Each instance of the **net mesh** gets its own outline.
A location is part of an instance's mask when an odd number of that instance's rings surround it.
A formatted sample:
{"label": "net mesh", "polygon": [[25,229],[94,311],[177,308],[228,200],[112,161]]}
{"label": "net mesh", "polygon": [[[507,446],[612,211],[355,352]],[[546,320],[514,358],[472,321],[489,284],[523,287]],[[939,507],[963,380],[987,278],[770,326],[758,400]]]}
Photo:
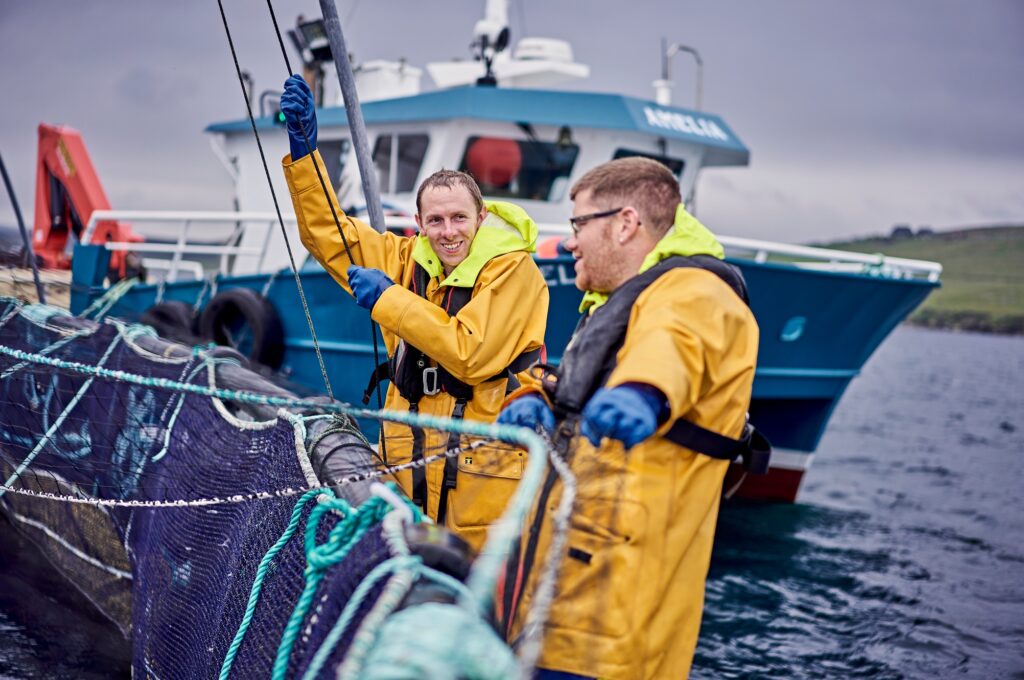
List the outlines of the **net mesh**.
{"label": "net mesh", "polygon": [[[241,367],[233,357],[167,343],[147,328],[113,321],[98,323],[68,316],[53,308],[0,299],[0,507],[43,547],[51,561],[132,641],[134,671],[148,678],[216,677],[228,663],[232,677],[272,676],[283,639],[287,647],[275,671],[287,677],[332,677],[351,658],[350,649],[388,589],[401,592],[395,575],[403,570],[421,580],[444,580],[417,561],[396,563],[395,571],[370,584],[366,576],[409,551],[383,528],[382,515],[366,520],[373,481],[393,478],[397,469],[421,464],[386,467],[359,432],[353,416],[385,418],[387,413],[356,410],[326,400],[301,400]],[[482,617],[502,561],[519,532],[531,495],[523,490],[516,511],[495,526],[466,586],[448,584],[452,600],[474,611],[482,640],[495,636]],[[449,431],[462,430],[461,448],[431,445],[424,462],[465,452],[490,450],[489,463],[507,469],[509,456],[522,458],[524,439],[497,442],[494,427],[423,418],[416,424],[432,435],[427,440],[447,443]],[[320,490],[320,501],[299,502],[311,490]],[[542,469],[520,485],[538,487]],[[314,511],[326,498],[332,512]],[[294,614],[305,598],[309,609]]]}

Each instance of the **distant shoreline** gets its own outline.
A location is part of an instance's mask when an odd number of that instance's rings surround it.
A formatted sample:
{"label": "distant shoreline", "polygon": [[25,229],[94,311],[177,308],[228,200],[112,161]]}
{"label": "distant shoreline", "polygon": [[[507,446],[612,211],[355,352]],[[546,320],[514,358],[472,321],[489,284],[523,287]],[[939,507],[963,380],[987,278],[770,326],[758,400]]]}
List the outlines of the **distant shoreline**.
{"label": "distant shoreline", "polygon": [[945,312],[940,310],[922,309],[916,312],[903,323],[914,327],[940,330],[973,332],[997,335],[1024,336],[1024,316],[1006,316],[993,318],[984,312],[956,311]]}
{"label": "distant shoreline", "polygon": [[938,262],[942,264],[941,284],[905,322],[910,326],[1003,335],[1024,335],[1024,224],[1001,224],[944,230],[933,230],[924,226],[915,232],[908,225],[896,225],[889,236],[879,236],[824,245],[829,248]]}

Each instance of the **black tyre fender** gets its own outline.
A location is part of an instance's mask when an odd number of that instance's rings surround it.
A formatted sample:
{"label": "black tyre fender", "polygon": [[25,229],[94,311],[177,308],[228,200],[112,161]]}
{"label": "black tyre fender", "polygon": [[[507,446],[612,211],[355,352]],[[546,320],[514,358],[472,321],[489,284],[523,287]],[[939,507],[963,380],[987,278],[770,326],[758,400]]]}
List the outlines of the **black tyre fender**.
{"label": "black tyre fender", "polygon": [[196,341],[195,334],[195,318],[193,306],[181,301],[165,301],[151,307],[143,313],[140,319],[141,322],[154,328],[160,336],[166,339],[192,344]]}
{"label": "black tyre fender", "polygon": [[[235,348],[251,360],[273,369],[279,368],[284,358],[284,332],[280,318],[272,304],[253,290],[245,288],[237,288],[218,293],[207,305],[199,317],[198,330],[200,335],[211,340],[217,344]],[[240,342],[239,336],[244,334],[245,340]]]}

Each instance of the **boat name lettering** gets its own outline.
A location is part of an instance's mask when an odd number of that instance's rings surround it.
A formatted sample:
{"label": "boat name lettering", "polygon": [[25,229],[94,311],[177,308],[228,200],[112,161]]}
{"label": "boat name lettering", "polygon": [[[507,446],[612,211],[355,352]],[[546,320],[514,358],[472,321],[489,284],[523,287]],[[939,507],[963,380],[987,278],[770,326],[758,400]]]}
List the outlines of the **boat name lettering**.
{"label": "boat name lettering", "polygon": [[566,286],[575,286],[575,273],[569,266],[562,264],[553,265],[551,264],[541,264],[540,268],[546,283],[549,287]]}
{"label": "boat name lettering", "polygon": [[675,130],[704,137],[708,137],[728,142],[729,137],[715,122],[702,118],[698,118],[688,115],[644,106],[643,110],[648,124],[655,127]]}

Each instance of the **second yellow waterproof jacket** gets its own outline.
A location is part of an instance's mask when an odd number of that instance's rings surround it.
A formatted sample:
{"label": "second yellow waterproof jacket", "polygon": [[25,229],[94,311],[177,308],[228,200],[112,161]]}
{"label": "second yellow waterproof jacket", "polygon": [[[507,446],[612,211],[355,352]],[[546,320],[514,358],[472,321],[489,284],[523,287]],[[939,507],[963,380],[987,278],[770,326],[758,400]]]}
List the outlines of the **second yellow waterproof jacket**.
{"label": "second yellow waterproof jacket", "polygon": [[[678,417],[734,439],[742,433],[749,405],[758,347],[758,328],[750,310],[735,292],[716,275],[703,269],[675,268],[661,275],[640,294],[630,313],[625,339],[606,387],[638,382],[657,387],[667,398],[671,414],[656,434],[626,452],[618,441],[605,439],[597,449],[582,437],[574,438],[575,450],[569,463],[577,479],[577,492],[551,611],[544,629],[540,667],[584,676],[614,679],[685,678],[689,671],[699,631],[704,591],[727,462],[696,453],[661,437]],[[534,564],[526,578],[510,632],[512,641],[522,636],[534,599],[534,589],[551,547],[552,518],[561,498],[561,484],[545,502],[536,537],[529,532],[540,510],[536,507],[522,539],[524,552],[536,546]],[[661,255],[681,254],[685,247],[666,247]],[[540,391],[534,384],[509,397]]]}
{"label": "second yellow waterproof jacket", "polygon": [[[506,395],[507,379],[490,380],[523,353],[543,347],[549,291],[531,255],[536,229],[521,210],[508,204],[488,204],[491,213],[477,232],[466,260],[445,279],[425,237],[403,237],[389,233],[381,234],[362,222],[344,215],[332,194],[331,198],[357,265],[381,270],[398,284],[386,289],[372,310],[372,317],[380,326],[389,357],[394,353],[401,339],[424,352],[458,380],[474,388],[463,417],[468,420],[494,422]],[[457,486],[447,495],[446,524],[476,548],[481,547],[487,529],[500,515],[523,473],[525,454],[508,450],[478,449],[468,456],[459,456]],[[346,272],[350,263],[314,167],[314,159],[327,177],[318,152],[294,162],[287,156],[283,162],[303,244],[345,290],[350,292]],[[383,429],[388,465],[407,463],[412,459],[413,433],[408,426],[386,422]],[[428,515],[438,517],[444,460],[428,465],[426,472]],[[445,392],[421,398],[417,409],[422,414],[449,417],[455,405],[455,398]],[[452,284],[472,288],[471,300],[452,317],[440,306]],[[423,449],[426,456],[445,451],[448,433],[426,430]],[[424,296],[409,290],[418,261],[431,274]],[[410,410],[410,403],[390,384],[384,408],[401,411]],[[408,471],[396,475],[400,486],[411,497],[412,476]],[[366,380],[368,376],[351,376],[346,379]]]}

